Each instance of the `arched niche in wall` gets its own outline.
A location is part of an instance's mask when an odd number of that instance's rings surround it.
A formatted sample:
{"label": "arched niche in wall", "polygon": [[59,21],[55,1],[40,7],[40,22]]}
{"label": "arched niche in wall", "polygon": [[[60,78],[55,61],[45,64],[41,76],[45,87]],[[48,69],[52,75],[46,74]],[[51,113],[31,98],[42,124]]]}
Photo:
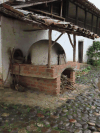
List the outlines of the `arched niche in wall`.
{"label": "arched niche in wall", "polygon": [[[48,61],[48,45],[49,41],[47,40],[41,40],[31,45],[31,47],[29,49],[27,57],[27,63],[35,65],[47,65]],[[65,52],[63,48],[60,44],[56,43],[55,44],[52,48],[51,53],[51,65],[56,65],[65,64],[66,62],[66,57]],[[53,41],[52,42],[53,44]]]}

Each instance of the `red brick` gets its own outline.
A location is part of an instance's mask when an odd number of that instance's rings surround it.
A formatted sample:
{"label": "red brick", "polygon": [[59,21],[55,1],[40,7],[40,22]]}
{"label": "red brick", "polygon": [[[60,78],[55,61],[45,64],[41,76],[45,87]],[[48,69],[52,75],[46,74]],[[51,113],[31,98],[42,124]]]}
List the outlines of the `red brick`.
{"label": "red brick", "polygon": [[42,74],[40,72],[36,72],[35,75],[40,76]]}
{"label": "red brick", "polygon": [[24,70],[27,71],[29,70],[29,67],[28,66],[24,66]]}
{"label": "red brick", "polygon": [[46,72],[46,69],[44,68],[38,68],[38,71],[41,72]]}
{"label": "red brick", "polygon": [[46,69],[46,72],[51,73],[53,73],[53,69]]}
{"label": "red brick", "polygon": [[30,84],[30,86],[36,88],[34,87],[38,87],[34,84]]}
{"label": "red brick", "polygon": [[33,83],[36,85],[38,85],[38,82],[36,81]]}

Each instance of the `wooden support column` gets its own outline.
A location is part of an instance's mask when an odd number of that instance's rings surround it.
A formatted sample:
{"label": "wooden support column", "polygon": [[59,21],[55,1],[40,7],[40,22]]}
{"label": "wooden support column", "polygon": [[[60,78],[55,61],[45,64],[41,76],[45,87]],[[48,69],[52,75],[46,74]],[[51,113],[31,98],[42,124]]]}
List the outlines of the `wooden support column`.
{"label": "wooden support column", "polygon": [[92,15],[91,26],[91,31],[93,31],[93,13]]}
{"label": "wooden support column", "polygon": [[73,62],[76,62],[76,35],[73,34],[74,47],[73,48]]}
{"label": "wooden support column", "polygon": [[78,23],[78,6],[76,4],[76,26]]}
{"label": "wooden support column", "polygon": [[85,9],[85,19],[84,24],[84,28],[86,28],[87,16],[87,11]]}
{"label": "wooden support column", "polygon": [[51,15],[53,12],[53,4],[51,2]]}
{"label": "wooden support column", "polygon": [[67,0],[65,4],[66,4],[66,8],[65,13],[66,17],[65,15],[66,22],[68,20],[69,12],[69,0]]}
{"label": "wooden support column", "polygon": [[61,4],[60,15],[62,18],[62,11],[63,5],[63,1],[61,0]]}
{"label": "wooden support column", "polygon": [[97,16],[96,27],[96,35],[98,32],[98,18]]}
{"label": "wooden support column", "polygon": [[51,68],[51,50],[52,38],[52,31],[53,30],[49,29],[49,41],[48,54],[48,68]]}

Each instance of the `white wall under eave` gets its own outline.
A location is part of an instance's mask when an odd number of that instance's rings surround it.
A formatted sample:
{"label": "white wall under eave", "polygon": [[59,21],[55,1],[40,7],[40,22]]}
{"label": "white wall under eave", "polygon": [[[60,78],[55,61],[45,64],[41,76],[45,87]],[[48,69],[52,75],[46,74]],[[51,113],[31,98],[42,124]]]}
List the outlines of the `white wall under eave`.
{"label": "white wall under eave", "polygon": [[[67,34],[63,34],[63,35],[57,42],[64,48],[66,55],[67,61],[73,61],[73,49],[71,45]],[[78,43],[79,41],[83,41],[83,62],[87,62],[87,57],[86,53],[88,48],[93,44],[93,40],[91,39],[86,38],[81,36],[76,36],[76,60],[78,63]],[[53,31],[53,37],[52,35],[53,40],[58,37],[61,33],[57,32],[58,31]],[[71,35],[71,39],[73,43],[73,35]]]}

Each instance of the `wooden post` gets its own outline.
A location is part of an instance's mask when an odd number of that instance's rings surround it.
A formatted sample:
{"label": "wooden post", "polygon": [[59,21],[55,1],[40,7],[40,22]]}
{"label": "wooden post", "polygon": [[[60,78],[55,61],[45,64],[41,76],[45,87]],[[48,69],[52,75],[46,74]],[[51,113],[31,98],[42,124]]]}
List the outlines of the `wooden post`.
{"label": "wooden post", "polygon": [[78,23],[78,6],[76,4],[76,26]]}
{"label": "wooden post", "polygon": [[96,27],[96,35],[98,32],[98,18],[97,16]]}
{"label": "wooden post", "polygon": [[91,30],[93,33],[93,13],[92,15],[91,26]]}
{"label": "wooden post", "polygon": [[53,4],[51,2],[51,15],[53,11]]}
{"label": "wooden post", "polygon": [[74,45],[73,50],[73,62],[76,62],[76,36],[77,35],[73,34]]}
{"label": "wooden post", "polygon": [[65,17],[66,21],[68,21],[69,11],[69,0],[67,0],[65,4],[66,4],[66,8],[65,13],[66,16]]}
{"label": "wooden post", "polygon": [[85,19],[84,24],[84,28],[86,28],[87,16],[87,11],[85,9]]}
{"label": "wooden post", "polygon": [[62,11],[63,5],[63,1],[61,0],[61,6],[60,15],[62,18]]}
{"label": "wooden post", "polygon": [[48,54],[48,68],[51,68],[51,50],[52,38],[52,31],[53,30],[49,29],[49,41]]}

